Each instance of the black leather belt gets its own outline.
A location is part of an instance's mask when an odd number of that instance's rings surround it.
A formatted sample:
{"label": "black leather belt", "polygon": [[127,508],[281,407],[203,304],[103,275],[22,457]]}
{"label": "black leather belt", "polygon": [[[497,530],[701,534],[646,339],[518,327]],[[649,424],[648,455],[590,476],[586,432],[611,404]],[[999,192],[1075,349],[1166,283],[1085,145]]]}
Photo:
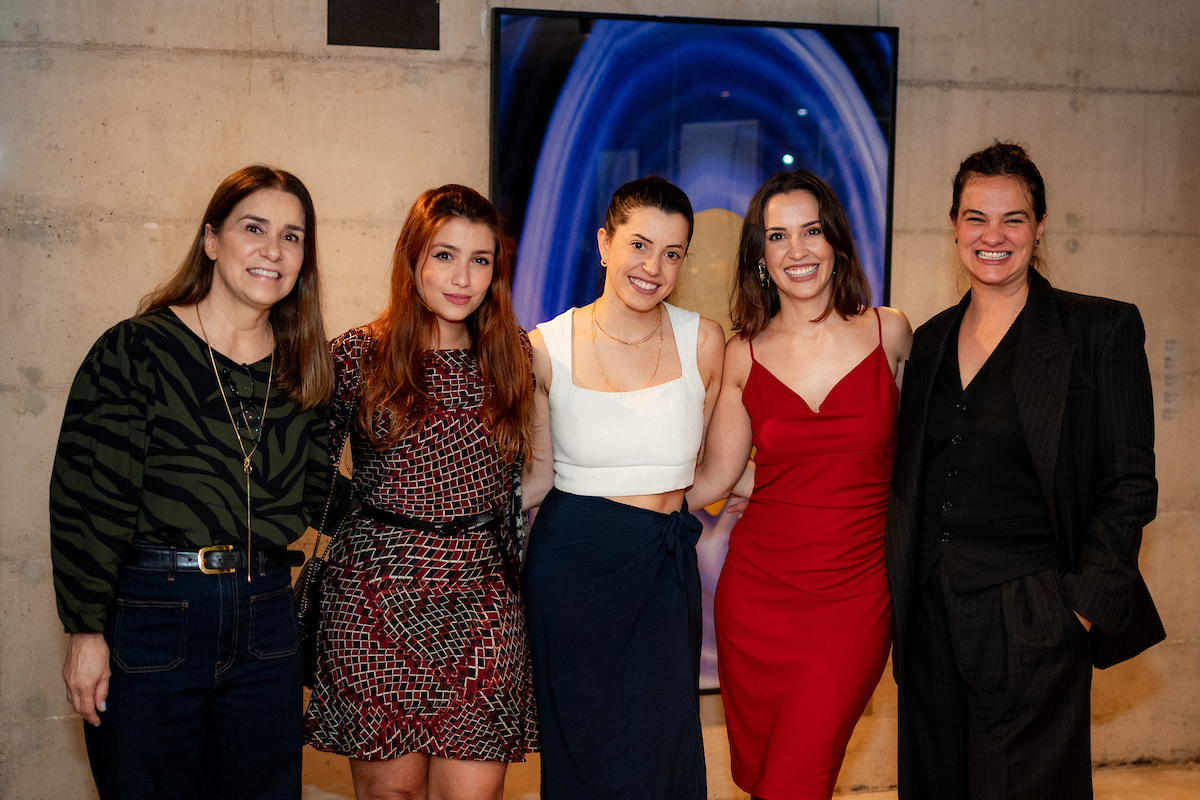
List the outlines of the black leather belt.
{"label": "black leather belt", "polygon": [[503,514],[497,511],[487,511],[468,517],[455,518],[439,523],[416,519],[382,510],[364,503],[360,507],[361,514],[375,521],[403,528],[428,532],[450,537],[482,531],[492,531],[495,545],[499,551],[505,580],[514,593],[519,591],[518,575],[520,570],[510,552],[502,530],[504,519]]}
{"label": "black leather belt", "polygon": [[[220,545],[194,549],[184,549],[169,547],[142,545],[135,545],[130,552],[125,564],[132,567],[151,569],[197,570],[205,574],[226,574],[247,568],[247,553],[244,547],[233,545]],[[297,567],[303,563],[304,554],[299,551],[284,549],[255,550],[252,557],[255,564],[265,567]]]}
{"label": "black leather belt", "polygon": [[363,515],[375,521],[409,529],[435,533],[447,536],[456,536],[481,531],[498,529],[503,521],[502,515],[495,511],[486,511],[472,516],[451,519],[443,522],[434,522],[413,518],[376,508],[364,503],[360,508]]}

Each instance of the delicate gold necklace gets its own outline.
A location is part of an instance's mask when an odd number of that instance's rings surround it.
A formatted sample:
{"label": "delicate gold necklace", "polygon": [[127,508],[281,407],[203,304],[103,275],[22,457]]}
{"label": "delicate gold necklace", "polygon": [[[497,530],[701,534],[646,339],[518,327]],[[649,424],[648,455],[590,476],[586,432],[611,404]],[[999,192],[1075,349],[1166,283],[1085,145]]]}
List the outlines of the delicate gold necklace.
{"label": "delicate gold necklace", "polygon": [[[240,450],[244,456],[243,467],[246,478],[246,515],[247,537],[247,582],[251,581],[251,476],[252,466],[251,461],[260,441],[254,441],[252,447],[247,451],[233,414],[215,363],[215,358],[197,304],[196,308],[197,318],[205,341],[214,375],[230,421],[233,427]],[[273,373],[274,349],[271,354],[271,358],[261,421],[261,425],[265,427],[267,410]],[[259,440],[263,436],[260,431]]]}
{"label": "delicate gold necklace", "polygon": [[[597,367],[605,383],[615,392],[621,392],[607,378],[600,362],[595,344],[595,329],[600,325],[595,319],[593,306],[592,321],[597,323],[590,327],[592,349]],[[641,389],[647,388],[656,376],[660,363],[664,337],[662,331],[662,306],[660,305],[659,321],[655,328],[659,333],[659,345],[654,370],[651,375]],[[627,342],[622,342],[626,344],[634,344]]]}
{"label": "delicate gold necklace", "polygon": [[644,337],[635,341],[627,341],[613,335],[603,328],[596,317],[595,308],[596,304],[593,302],[591,310],[591,319],[604,335],[611,339],[626,345],[636,346],[646,342],[660,330],[662,321],[661,305],[659,305],[660,312],[656,320],[656,324],[648,334]]}

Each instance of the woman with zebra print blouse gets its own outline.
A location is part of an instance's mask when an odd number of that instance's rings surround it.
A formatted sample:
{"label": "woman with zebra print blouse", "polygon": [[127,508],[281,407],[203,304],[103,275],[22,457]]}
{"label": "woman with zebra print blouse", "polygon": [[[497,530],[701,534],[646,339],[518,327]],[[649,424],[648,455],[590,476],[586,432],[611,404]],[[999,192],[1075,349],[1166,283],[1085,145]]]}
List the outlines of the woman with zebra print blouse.
{"label": "woman with zebra print blouse", "polygon": [[70,392],[52,475],[50,502],[52,554],[59,615],[70,638],[63,673],[69,700],[83,718],[90,763],[102,798],[296,798],[300,795],[302,663],[292,605],[289,570],[303,555],[286,549],[307,527],[306,505],[320,505],[329,471],[324,407],[332,389],[332,370],[321,317],[314,206],[307,190],[293,174],[254,165],[228,176],[215,191],[186,259],[174,275],[142,301],[140,314],[106,331],[83,361]]}

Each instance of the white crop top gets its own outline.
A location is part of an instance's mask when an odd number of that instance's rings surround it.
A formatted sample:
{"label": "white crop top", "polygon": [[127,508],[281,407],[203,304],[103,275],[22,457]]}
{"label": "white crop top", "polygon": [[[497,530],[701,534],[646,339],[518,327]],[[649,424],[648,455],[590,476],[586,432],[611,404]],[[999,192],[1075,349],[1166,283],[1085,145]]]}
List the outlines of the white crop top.
{"label": "white crop top", "polygon": [[596,391],[574,385],[572,368],[573,308],[537,327],[543,337],[553,366],[549,395],[556,489],[583,496],[622,496],[656,494],[687,488],[692,484],[703,433],[704,385],[696,363],[700,314],[665,304],[683,369],[681,378],[640,390],[617,392]]}

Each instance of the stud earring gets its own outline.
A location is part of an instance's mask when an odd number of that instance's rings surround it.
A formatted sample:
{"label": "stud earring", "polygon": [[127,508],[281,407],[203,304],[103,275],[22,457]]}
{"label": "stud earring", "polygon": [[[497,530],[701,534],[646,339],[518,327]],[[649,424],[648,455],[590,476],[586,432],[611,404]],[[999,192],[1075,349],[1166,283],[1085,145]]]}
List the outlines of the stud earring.
{"label": "stud earring", "polygon": [[607,264],[605,259],[602,257],[600,260],[601,267],[605,269],[607,268]]}
{"label": "stud earring", "polygon": [[958,243],[958,239],[957,236],[954,240],[954,243],[956,244]]}
{"label": "stud earring", "polygon": [[1040,245],[1040,238],[1036,239],[1035,240],[1035,246],[1038,245]]}

